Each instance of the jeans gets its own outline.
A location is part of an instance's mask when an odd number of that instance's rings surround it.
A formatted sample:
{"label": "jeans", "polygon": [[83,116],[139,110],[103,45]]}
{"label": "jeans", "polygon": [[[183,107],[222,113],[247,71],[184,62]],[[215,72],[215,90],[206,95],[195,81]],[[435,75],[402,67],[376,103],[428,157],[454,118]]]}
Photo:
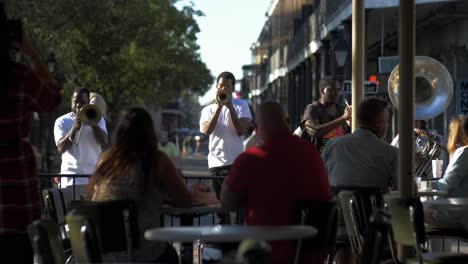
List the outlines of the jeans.
{"label": "jeans", "polygon": [[220,179],[213,179],[213,187],[215,191],[216,195],[219,201],[220,197],[221,187],[225,177],[227,177],[230,173],[232,166],[233,165],[226,165],[228,166],[214,167],[210,168],[210,176],[215,177],[220,177]]}

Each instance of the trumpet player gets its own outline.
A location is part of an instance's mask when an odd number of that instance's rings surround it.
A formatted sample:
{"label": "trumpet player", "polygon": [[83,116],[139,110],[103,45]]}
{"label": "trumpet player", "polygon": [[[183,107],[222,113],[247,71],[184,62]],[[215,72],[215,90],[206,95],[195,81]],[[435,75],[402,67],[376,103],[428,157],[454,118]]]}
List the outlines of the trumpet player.
{"label": "trumpet player", "polygon": [[[54,130],[54,136],[57,147],[62,159],[61,168],[61,174],[93,174],[96,164],[101,153],[101,147],[107,144],[108,140],[107,128],[101,113],[93,118],[99,119],[91,125],[84,124],[80,110],[90,102],[90,90],[84,87],[78,87],[73,92],[71,100],[71,112],[60,117],[55,121]],[[72,199],[78,199],[86,194],[86,186],[88,183],[88,178],[79,177],[73,180],[73,177],[61,177],[60,183],[66,202]],[[73,194],[73,184],[75,186]],[[56,179],[57,184],[59,179]]]}
{"label": "trumpet player", "polygon": [[202,109],[200,121],[200,131],[209,136],[209,143],[208,166],[212,177],[220,177],[220,180],[213,180],[213,187],[219,200],[221,185],[225,177],[229,175],[233,162],[243,150],[243,133],[248,126],[252,117],[248,104],[245,100],[231,98],[235,87],[235,76],[230,72],[223,72],[217,77],[216,88],[216,102],[207,106]]}

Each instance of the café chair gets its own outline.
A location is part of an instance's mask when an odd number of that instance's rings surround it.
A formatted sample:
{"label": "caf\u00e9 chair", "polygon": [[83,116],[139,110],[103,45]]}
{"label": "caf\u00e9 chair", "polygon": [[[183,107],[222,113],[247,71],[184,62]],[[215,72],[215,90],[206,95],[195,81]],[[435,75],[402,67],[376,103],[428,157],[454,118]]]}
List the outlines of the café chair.
{"label": "caf\u00e9 chair", "polygon": [[28,226],[28,233],[31,244],[39,264],[61,264],[65,263],[64,249],[63,249],[60,232],[58,227],[56,223],[50,220],[37,220]]}
{"label": "caf\u00e9 chair", "polygon": [[394,194],[384,196],[385,201],[388,206],[389,211],[391,215],[391,224],[394,241],[400,245],[414,248],[415,256],[405,261],[405,263],[417,263],[421,264],[426,263],[449,264],[457,264],[468,263],[468,255],[463,254],[441,253],[428,252],[427,248],[425,246],[427,242],[422,203],[419,198],[412,198],[404,199]]}
{"label": "caf\u00e9 chair", "polygon": [[359,260],[359,264],[393,263],[397,263],[396,253],[396,249],[393,242],[393,237],[391,233],[391,228],[390,215],[385,209],[379,209],[369,218],[369,224],[364,236],[363,252]]}
{"label": "caf\u00e9 chair", "polygon": [[85,263],[102,263],[102,256],[100,246],[98,242],[98,237],[97,233],[96,228],[91,219],[80,215],[75,215],[74,211],[71,211],[66,217],[67,222],[70,230],[70,234],[71,244],[73,252],[74,261],[78,264]]}
{"label": "caf\u00e9 chair", "polygon": [[65,220],[65,216],[67,212],[62,191],[57,188],[50,188],[42,191],[42,198],[44,203],[48,218],[57,224],[60,231],[63,248],[65,249],[65,257],[67,260],[67,264],[71,259],[71,247],[69,239],[67,233]]}
{"label": "caf\u00e9 chair", "polygon": [[56,188],[50,188],[42,191],[42,196],[45,207],[47,212],[48,218],[52,220],[57,223],[62,231],[64,231],[65,220],[65,216],[67,212],[66,207],[64,201],[63,194],[61,190]]}
{"label": "caf\u00e9 chair", "polygon": [[364,236],[369,223],[369,220],[372,214],[380,208],[383,208],[382,195],[381,190],[377,188],[365,187],[357,187],[349,186],[347,187],[343,187],[335,188],[333,191],[338,194],[339,199],[340,211],[344,221],[349,242],[354,255],[360,258],[363,252]]}
{"label": "caf\u00e9 chair", "polygon": [[[117,200],[113,201],[96,202],[92,201],[72,201],[70,205],[70,212],[66,217],[66,221],[69,226],[72,248],[75,254],[75,247],[84,252],[87,250],[80,249],[76,242],[79,241],[98,246],[94,247],[99,249],[101,255],[110,252],[126,251],[130,262],[134,261],[134,251],[139,248],[140,240],[138,225],[137,207],[133,201],[127,200]],[[88,231],[81,235],[81,232],[83,227]],[[74,219],[78,215],[86,220]],[[97,255],[95,252],[88,252],[88,254]]]}
{"label": "caf\u00e9 chair", "polygon": [[252,239],[247,239],[242,241],[239,245],[236,255],[236,259],[237,263],[250,264],[266,264],[270,262],[270,258],[271,248],[267,241],[259,241]]}
{"label": "caf\u00e9 chair", "polygon": [[330,263],[332,263],[332,254],[335,244],[337,230],[338,216],[337,198],[333,198],[327,201],[303,201],[299,202],[296,212],[296,223],[303,225],[309,225],[315,227],[318,231],[317,235],[312,238],[298,241],[297,244],[295,258],[295,263],[298,263],[300,258],[301,250],[306,250],[307,248],[322,249],[327,251]]}

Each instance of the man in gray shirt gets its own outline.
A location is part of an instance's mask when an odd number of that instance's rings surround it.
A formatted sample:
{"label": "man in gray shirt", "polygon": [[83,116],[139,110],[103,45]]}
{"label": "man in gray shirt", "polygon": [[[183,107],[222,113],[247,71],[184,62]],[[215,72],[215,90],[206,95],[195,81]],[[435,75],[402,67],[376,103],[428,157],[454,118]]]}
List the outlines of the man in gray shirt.
{"label": "man in gray shirt", "polygon": [[358,120],[359,128],[352,133],[329,141],[324,150],[322,156],[327,168],[330,185],[336,187],[343,187],[347,186],[360,187],[374,187],[386,191],[397,186],[396,178],[397,174],[398,148],[394,147],[382,140],[386,133],[389,120],[388,103],[380,98],[370,97],[362,101],[358,108]]}

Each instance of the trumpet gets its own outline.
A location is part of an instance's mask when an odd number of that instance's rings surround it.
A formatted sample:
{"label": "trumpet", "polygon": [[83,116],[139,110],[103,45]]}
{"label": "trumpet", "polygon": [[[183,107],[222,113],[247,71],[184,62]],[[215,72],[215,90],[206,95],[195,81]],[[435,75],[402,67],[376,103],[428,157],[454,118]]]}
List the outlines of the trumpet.
{"label": "trumpet", "polygon": [[75,141],[74,143],[77,144],[79,142],[82,130],[84,125],[94,126],[98,124],[100,121],[102,117],[102,112],[100,108],[96,105],[91,103],[82,107],[81,109],[77,110],[77,117],[78,115],[80,119],[82,123],[82,124],[79,131]]}
{"label": "trumpet", "polygon": [[222,104],[226,104],[231,100],[231,96],[228,92],[224,91],[220,91],[217,95],[216,98],[218,102]]}

